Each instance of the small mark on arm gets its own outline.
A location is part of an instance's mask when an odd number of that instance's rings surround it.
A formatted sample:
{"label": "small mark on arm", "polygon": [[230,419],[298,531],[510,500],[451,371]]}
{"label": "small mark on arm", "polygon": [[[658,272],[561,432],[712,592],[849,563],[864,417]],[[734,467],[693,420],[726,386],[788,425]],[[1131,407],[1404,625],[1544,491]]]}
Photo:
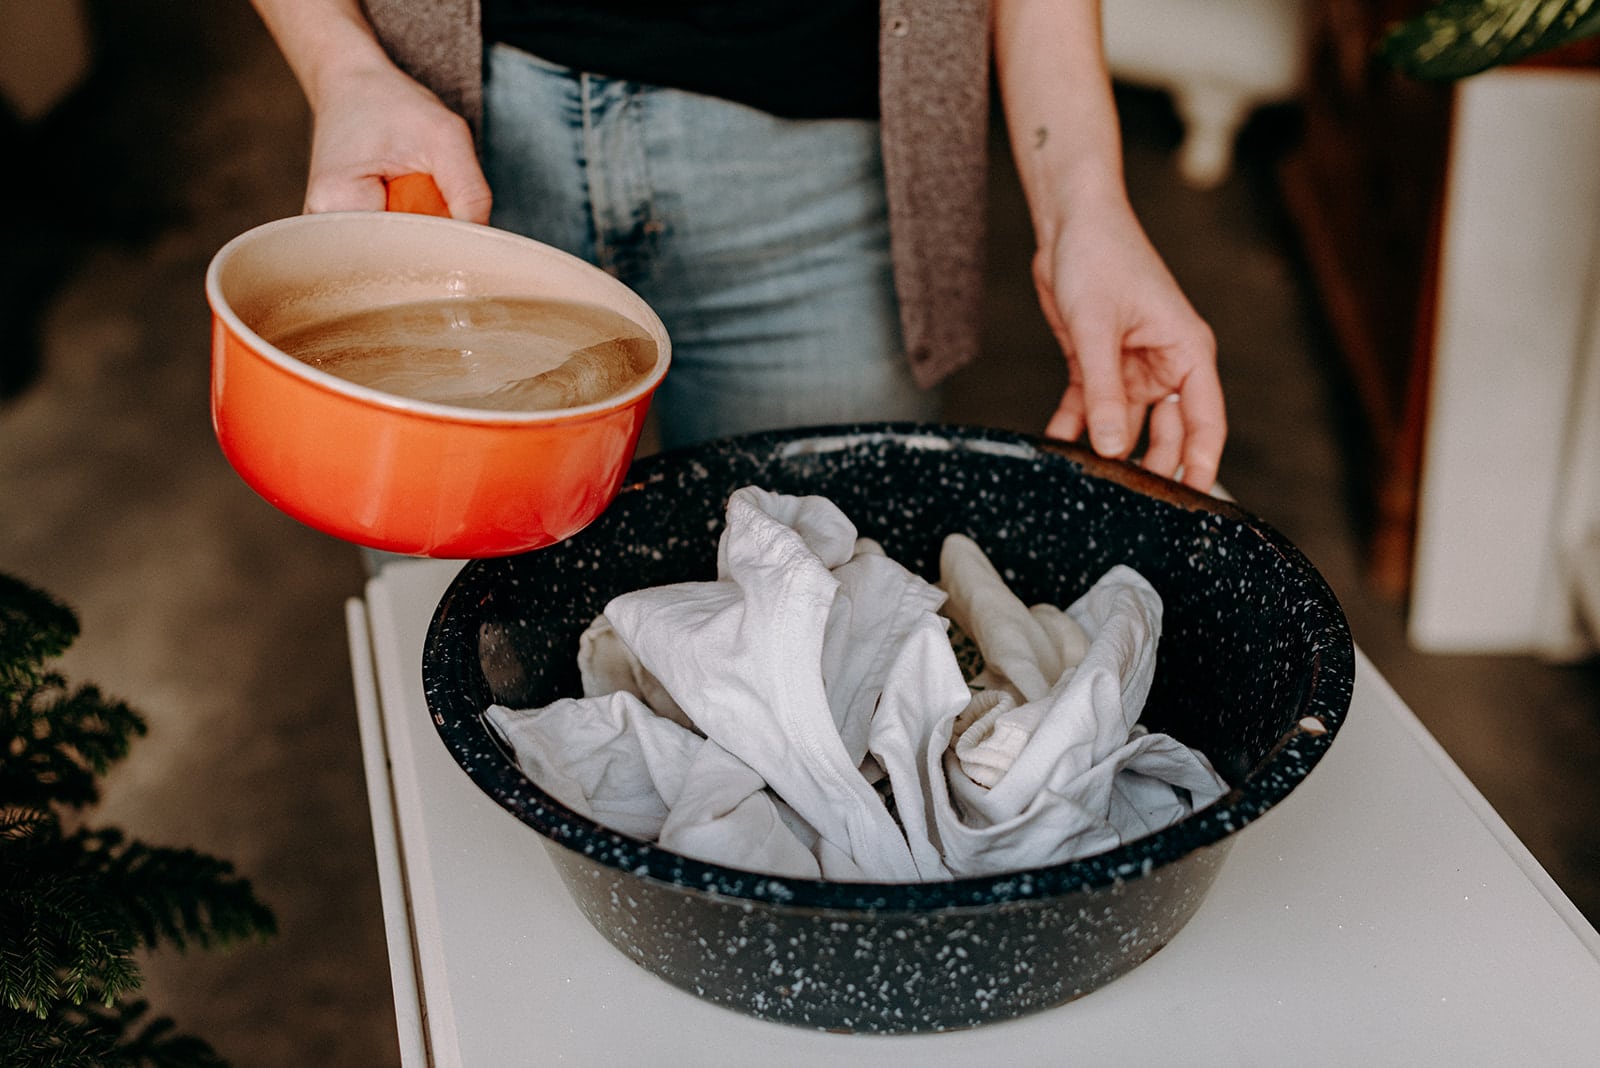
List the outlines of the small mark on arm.
{"label": "small mark on arm", "polygon": [[1046,126],[1039,126],[1034,131],[1034,138],[1033,149],[1038,150],[1043,148],[1048,138],[1049,132]]}

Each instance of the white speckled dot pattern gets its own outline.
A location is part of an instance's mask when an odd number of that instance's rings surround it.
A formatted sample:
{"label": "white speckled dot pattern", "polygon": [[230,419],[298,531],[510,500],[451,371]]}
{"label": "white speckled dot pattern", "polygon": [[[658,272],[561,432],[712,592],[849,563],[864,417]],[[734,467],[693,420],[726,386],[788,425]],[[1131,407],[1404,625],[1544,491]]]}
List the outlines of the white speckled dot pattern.
{"label": "white speckled dot pattern", "polygon": [[[443,743],[481,789],[543,836],[579,909],[623,954],[664,979],[711,1002],[762,1018],[833,1031],[894,1033],[964,1028],[1040,1010],[1082,996],[1136,966],[1168,942],[1198,908],[1238,831],[1288,794],[1332,744],[1349,704],[1354,654],[1342,610],[1311,564],[1276,532],[1230,505],[1071,446],[981,428],[874,424],[755,435],[650,457],[636,463],[617,501],[588,529],[559,545],[522,556],[467,564],[437,609],[423,657],[425,692]],[[944,535],[959,531],[976,539],[1025,602],[1070,603],[1114,563],[1129,563],[1150,580],[1165,600],[1165,631],[1144,722],[1206,752],[1235,789],[1214,805],[1175,826],[1097,856],[1038,870],[944,883],[848,884],[778,878],[694,861],[599,827],[556,802],[523,776],[480,720],[490,702],[529,707],[577,693],[576,638],[611,597],[626,590],[712,576],[726,495],[748,483],[787,493],[826,495],[895,558],[931,577]]]}

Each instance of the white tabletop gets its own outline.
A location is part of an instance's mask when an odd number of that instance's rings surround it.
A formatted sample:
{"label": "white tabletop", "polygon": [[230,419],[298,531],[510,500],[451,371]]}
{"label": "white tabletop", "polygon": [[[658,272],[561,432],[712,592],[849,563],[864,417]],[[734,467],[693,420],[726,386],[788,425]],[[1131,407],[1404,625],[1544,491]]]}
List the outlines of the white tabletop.
{"label": "white tabletop", "polygon": [[1290,797],[1242,832],[1199,913],[1165,949],[1127,975],[1076,1002],[1026,1018],[955,1033],[890,1037],[829,1035],[756,1020],[697,1000],[632,964],[590,927],[570,901],[536,833],[494,804],[458,767],[436,734],[423,695],[419,661],[429,620],[458,564],[409,561],[391,566],[347,609],[404,1064],[497,1068],[528,1064],[865,1065],[893,1056],[923,1066],[1098,1064],[1271,1065],[1593,1065],[1600,1061],[1600,937],[1360,654],[1351,712],[1327,757]]}

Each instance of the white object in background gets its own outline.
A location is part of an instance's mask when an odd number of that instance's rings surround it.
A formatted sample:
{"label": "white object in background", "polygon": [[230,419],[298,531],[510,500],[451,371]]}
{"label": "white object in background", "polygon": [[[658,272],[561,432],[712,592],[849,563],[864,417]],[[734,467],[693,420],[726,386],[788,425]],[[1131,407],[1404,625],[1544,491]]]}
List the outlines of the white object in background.
{"label": "white object in background", "polygon": [[1106,54],[1114,79],[1169,92],[1186,131],[1177,162],[1181,177],[1192,186],[1211,189],[1225,179],[1231,168],[1235,139],[1240,128],[1256,107],[1293,100],[1304,82],[1308,20],[1306,0],[1104,0],[1102,16]]}
{"label": "white object in background", "polygon": [[82,0],[48,0],[38,3],[7,3],[0,7],[0,94],[22,120],[31,122],[43,117],[83,81],[90,69],[92,52]]}
{"label": "white object in background", "polygon": [[1559,568],[1569,577],[1583,628],[1581,653],[1591,653],[1600,643],[1600,210],[1596,211],[1595,253],[1590,274],[1585,342],[1580,352],[1568,422],[1569,430],[1562,475],[1559,512],[1555,527]]}
{"label": "white object in background", "polygon": [[1436,331],[1420,493],[1409,637],[1424,652],[1528,653],[1560,658],[1577,655],[1586,646],[1576,620],[1571,577],[1561,564],[1556,527],[1564,494],[1563,461],[1574,436],[1573,399],[1588,344],[1600,215],[1600,71],[1503,69],[1468,78],[1457,89],[1440,258]]}
{"label": "white object in background", "polygon": [[1580,538],[1569,546],[1567,565],[1572,576],[1580,613],[1585,623],[1589,648],[1600,642],[1600,521],[1595,521]]}

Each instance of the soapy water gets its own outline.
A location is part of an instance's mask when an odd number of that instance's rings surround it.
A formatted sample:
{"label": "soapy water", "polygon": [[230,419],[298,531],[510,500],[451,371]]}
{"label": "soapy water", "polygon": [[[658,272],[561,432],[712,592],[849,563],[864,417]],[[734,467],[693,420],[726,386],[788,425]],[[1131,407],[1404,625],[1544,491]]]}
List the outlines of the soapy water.
{"label": "soapy water", "polygon": [[309,365],[359,385],[418,400],[454,406],[503,411],[544,411],[595,404],[627,391],[648,376],[659,358],[656,342],[637,323],[610,309],[580,302],[520,297],[447,298],[366,309],[295,325],[266,340]]}

